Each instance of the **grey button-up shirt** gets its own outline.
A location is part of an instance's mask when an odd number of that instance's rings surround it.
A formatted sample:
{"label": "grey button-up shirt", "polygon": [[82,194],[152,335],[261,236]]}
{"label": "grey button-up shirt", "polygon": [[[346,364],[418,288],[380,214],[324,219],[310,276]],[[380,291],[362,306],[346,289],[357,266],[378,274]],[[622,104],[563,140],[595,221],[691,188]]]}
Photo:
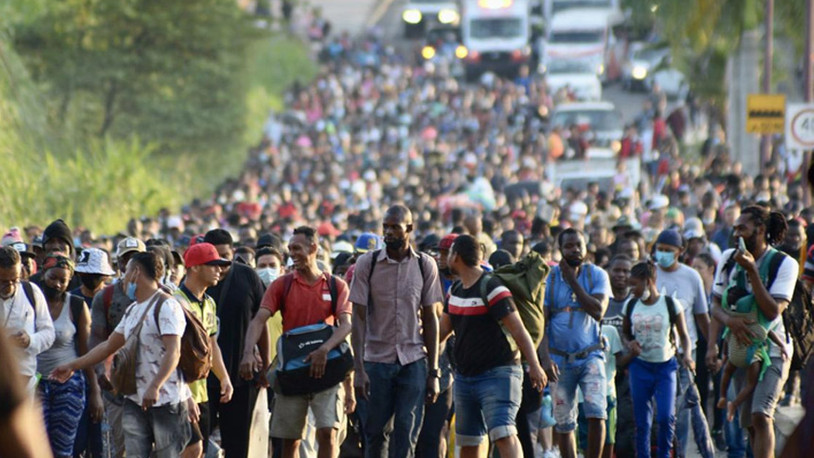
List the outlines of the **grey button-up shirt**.
{"label": "grey button-up shirt", "polygon": [[[426,351],[422,335],[421,307],[430,307],[443,300],[436,263],[429,256],[417,253],[411,248],[409,254],[400,262],[390,259],[384,249],[365,254],[357,260],[352,282],[349,300],[356,304],[364,305],[367,309],[365,351],[364,360],[368,362],[409,364],[425,357]],[[378,257],[371,277],[370,271],[374,254]],[[422,262],[424,278],[422,278],[419,262]]]}

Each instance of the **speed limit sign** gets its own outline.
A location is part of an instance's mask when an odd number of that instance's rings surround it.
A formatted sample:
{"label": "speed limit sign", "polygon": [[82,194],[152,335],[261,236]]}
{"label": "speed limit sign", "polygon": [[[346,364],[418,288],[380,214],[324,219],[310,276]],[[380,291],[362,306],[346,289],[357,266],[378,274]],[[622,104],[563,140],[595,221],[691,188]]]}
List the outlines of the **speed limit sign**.
{"label": "speed limit sign", "polygon": [[785,135],[786,149],[810,150],[814,149],[814,104],[790,104],[787,105],[785,118],[786,122]]}

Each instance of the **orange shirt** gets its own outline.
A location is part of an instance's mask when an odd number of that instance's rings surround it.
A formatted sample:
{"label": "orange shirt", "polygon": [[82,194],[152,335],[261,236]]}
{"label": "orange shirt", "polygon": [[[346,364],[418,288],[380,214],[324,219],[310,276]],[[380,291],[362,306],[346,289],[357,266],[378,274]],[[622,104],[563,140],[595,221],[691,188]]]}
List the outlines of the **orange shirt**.
{"label": "orange shirt", "polygon": [[331,325],[336,322],[335,318],[344,313],[351,314],[351,305],[348,300],[349,294],[349,289],[346,283],[340,277],[336,277],[337,292],[336,313],[334,317],[331,312],[331,303],[330,284],[324,275],[315,284],[310,285],[303,280],[297,271],[280,277],[273,282],[267,290],[261,302],[261,307],[268,309],[273,314],[277,312],[284,293],[286,277],[293,276],[291,287],[286,298],[282,317],[283,331],[285,332],[298,327],[316,324],[323,321]]}

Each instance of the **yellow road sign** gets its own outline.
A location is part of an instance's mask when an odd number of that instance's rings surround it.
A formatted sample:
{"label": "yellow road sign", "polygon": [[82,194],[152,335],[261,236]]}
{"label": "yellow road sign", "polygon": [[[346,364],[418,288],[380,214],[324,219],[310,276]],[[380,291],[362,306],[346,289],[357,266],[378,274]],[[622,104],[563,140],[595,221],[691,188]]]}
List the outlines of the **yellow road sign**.
{"label": "yellow road sign", "polygon": [[765,134],[783,133],[785,129],[785,95],[779,94],[749,94],[747,97],[747,108],[746,131],[750,133]]}

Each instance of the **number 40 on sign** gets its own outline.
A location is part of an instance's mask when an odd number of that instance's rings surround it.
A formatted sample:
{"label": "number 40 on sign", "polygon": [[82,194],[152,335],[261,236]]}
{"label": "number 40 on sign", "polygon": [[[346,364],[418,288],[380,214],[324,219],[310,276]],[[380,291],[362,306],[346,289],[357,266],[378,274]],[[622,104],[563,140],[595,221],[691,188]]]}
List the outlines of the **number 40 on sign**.
{"label": "number 40 on sign", "polygon": [[785,131],[786,149],[809,150],[814,150],[814,104],[793,104],[791,103],[787,105],[785,121],[786,121]]}

